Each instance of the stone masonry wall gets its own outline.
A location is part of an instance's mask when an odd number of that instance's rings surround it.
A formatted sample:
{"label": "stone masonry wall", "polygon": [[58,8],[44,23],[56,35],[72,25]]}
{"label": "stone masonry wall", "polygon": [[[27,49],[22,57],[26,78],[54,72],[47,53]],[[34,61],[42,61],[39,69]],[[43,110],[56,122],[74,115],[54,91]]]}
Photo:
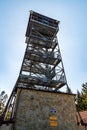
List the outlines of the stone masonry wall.
{"label": "stone masonry wall", "polygon": [[84,128],[82,127],[77,126],[76,115],[76,110],[74,100],[74,96],[72,95],[61,93],[46,92],[42,91],[33,90],[29,89],[31,90],[21,89],[23,90],[18,90],[19,96],[17,108],[16,119],[14,130],[84,130]]}
{"label": "stone masonry wall", "polygon": [[0,126],[0,130],[13,130],[13,124],[8,124],[10,125],[2,124],[4,125]]}

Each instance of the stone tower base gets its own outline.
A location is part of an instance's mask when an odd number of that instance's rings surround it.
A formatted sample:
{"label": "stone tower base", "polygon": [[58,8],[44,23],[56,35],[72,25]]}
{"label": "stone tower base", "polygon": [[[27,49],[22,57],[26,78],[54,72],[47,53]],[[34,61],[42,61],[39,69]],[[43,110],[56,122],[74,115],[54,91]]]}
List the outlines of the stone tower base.
{"label": "stone tower base", "polygon": [[16,117],[14,125],[13,123],[13,128],[11,125],[11,129],[8,125],[9,129],[4,129],[0,128],[0,130],[85,130],[85,128],[79,128],[81,127],[77,125],[76,114],[76,109],[74,101],[74,95],[70,94],[63,93],[59,92],[51,92],[43,91],[28,89],[18,89],[17,100],[16,113]]}
{"label": "stone tower base", "polygon": [[41,91],[25,89],[21,90],[18,90],[19,96],[17,110],[16,120],[15,125],[15,130],[78,130],[77,122],[76,117],[76,109],[74,101],[74,95],[64,93],[60,93]]}

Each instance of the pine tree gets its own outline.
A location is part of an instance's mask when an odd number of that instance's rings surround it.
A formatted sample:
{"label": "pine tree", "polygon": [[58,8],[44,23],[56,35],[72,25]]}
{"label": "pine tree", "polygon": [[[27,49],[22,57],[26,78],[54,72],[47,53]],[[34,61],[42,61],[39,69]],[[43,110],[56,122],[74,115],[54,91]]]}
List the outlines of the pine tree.
{"label": "pine tree", "polygon": [[87,83],[83,84],[82,83],[82,88],[81,92],[77,91],[76,100],[76,102],[77,106],[76,104],[77,108],[78,111],[84,110],[87,110]]}
{"label": "pine tree", "polygon": [[87,94],[87,83],[83,84],[82,85],[82,92],[86,94]]}
{"label": "pine tree", "polygon": [[0,115],[1,115],[4,109],[6,101],[8,97],[6,93],[4,92],[6,91],[1,91],[0,94]]}

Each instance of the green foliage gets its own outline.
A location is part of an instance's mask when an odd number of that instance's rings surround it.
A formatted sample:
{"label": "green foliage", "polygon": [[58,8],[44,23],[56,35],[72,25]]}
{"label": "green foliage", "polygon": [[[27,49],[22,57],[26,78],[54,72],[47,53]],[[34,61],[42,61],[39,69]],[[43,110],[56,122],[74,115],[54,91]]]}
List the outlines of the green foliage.
{"label": "green foliage", "polygon": [[76,99],[77,109],[79,111],[83,110],[87,110],[87,83],[83,84],[82,83],[82,88],[81,92],[77,91]]}
{"label": "green foliage", "polygon": [[87,94],[87,83],[83,84],[82,85],[82,93],[83,93]]}
{"label": "green foliage", "polygon": [[4,92],[6,91],[1,91],[0,94],[0,115],[1,115],[4,109],[6,101],[8,97],[6,93]]}
{"label": "green foliage", "polygon": [[6,114],[5,120],[9,120],[11,116],[11,114],[12,114],[10,110],[8,110]]}

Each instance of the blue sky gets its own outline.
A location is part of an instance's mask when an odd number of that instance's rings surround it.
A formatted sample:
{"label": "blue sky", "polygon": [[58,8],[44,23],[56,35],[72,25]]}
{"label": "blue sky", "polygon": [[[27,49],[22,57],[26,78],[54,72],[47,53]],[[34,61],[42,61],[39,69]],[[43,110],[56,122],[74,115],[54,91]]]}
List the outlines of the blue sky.
{"label": "blue sky", "polygon": [[69,85],[71,89],[75,94],[77,90],[81,90],[81,84],[87,82],[87,30],[87,1],[85,0],[1,0],[0,3],[0,87],[1,89],[6,91],[6,93],[10,94],[14,86],[18,76],[21,66],[26,46],[25,41],[25,34],[27,26],[29,14],[29,10],[32,10],[60,21],[58,37],[59,44],[63,61],[64,66],[67,79]]}

